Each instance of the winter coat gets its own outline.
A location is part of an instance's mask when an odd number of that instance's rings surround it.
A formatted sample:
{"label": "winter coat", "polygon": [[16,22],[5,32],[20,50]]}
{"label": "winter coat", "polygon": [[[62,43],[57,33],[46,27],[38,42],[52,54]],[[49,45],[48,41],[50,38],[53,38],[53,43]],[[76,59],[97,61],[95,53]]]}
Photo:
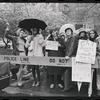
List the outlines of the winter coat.
{"label": "winter coat", "polygon": [[66,42],[65,41],[66,48],[65,52],[65,56],[70,56],[68,57],[76,56],[77,49],[78,41],[78,36],[73,36],[69,38],[68,38]]}
{"label": "winter coat", "polygon": [[33,56],[41,56],[39,57],[44,56],[43,51],[43,47],[44,39],[42,35],[43,34],[37,34],[33,39],[34,44],[33,49]]}

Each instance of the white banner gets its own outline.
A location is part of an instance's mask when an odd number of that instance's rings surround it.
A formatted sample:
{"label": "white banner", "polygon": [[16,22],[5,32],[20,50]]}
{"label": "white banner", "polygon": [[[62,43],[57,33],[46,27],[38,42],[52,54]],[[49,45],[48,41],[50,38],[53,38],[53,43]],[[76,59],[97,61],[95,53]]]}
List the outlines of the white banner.
{"label": "white banner", "polygon": [[75,58],[72,58],[72,81],[85,82],[91,82],[91,64],[84,63],[80,63],[75,61]]}
{"label": "white banner", "polygon": [[76,61],[78,62],[82,62],[86,63],[95,64],[96,50],[96,48],[97,44],[93,42],[92,42],[89,40],[79,40],[78,48],[76,56]]}
{"label": "white banner", "polygon": [[49,50],[56,50],[57,52],[58,48],[58,42],[56,41],[46,41],[46,49]]}

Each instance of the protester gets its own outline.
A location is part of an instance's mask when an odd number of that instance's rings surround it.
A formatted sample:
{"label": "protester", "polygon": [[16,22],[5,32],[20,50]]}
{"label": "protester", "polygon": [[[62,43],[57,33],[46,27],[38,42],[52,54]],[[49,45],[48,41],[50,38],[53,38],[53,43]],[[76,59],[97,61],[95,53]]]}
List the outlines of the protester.
{"label": "protester", "polygon": [[[17,36],[14,36],[10,35],[9,29],[7,28],[5,33],[5,37],[16,43],[15,46],[16,44],[16,50],[20,56],[25,56],[26,54],[25,49],[25,45],[26,41],[24,37],[26,37],[26,36],[28,33],[28,31],[24,29],[18,29],[17,32]],[[24,73],[23,69],[23,65],[20,65],[19,70],[17,74],[18,87],[19,86],[23,85],[22,84],[21,79],[22,81],[22,77]]]}
{"label": "protester", "polygon": [[60,36],[58,37],[61,37],[65,42],[65,35],[66,34],[62,33],[58,35]]}
{"label": "protester", "polygon": [[[69,28],[67,28],[66,30],[65,28],[65,33],[67,40],[65,43],[66,47],[65,54],[65,58],[68,59],[69,59],[73,56],[75,56],[75,51],[76,53],[75,48],[77,45],[77,36],[74,36],[74,34],[73,29]],[[71,83],[72,85],[71,80],[71,68],[64,68],[64,73],[63,77],[64,83],[64,88],[63,92],[70,90],[71,87],[72,89],[72,87]],[[74,86],[74,85],[73,84],[73,86]]]}
{"label": "protester", "polygon": [[[97,82],[96,79],[97,81],[97,70],[95,69],[91,69],[94,71],[93,74],[93,79],[92,83],[93,93],[91,94],[96,94],[97,92],[97,84],[96,86]],[[99,37],[98,36],[97,32],[95,30],[91,30],[89,33],[89,40],[93,42],[97,42],[99,40],[95,38]],[[97,48],[98,48],[98,47],[97,46]]]}
{"label": "protester", "polygon": [[[26,44],[25,45],[26,51],[25,49],[26,53],[26,56],[33,56],[33,43],[34,45],[33,41],[31,41],[33,37],[29,31],[29,35],[25,38],[26,40]],[[26,65],[25,69],[24,67],[26,74],[25,72],[24,79],[30,79],[31,72],[32,68],[31,69],[32,65]]]}
{"label": "protester", "polygon": [[[100,95],[100,68],[99,68],[95,71],[97,71],[97,82],[96,87],[97,85],[97,95]],[[97,44],[97,56],[100,56],[100,33],[99,35],[96,39],[95,41]],[[98,59],[98,64],[99,64],[99,60]],[[98,66],[99,66],[99,65],[98,65]]]}
{"label": "protester", "polygon": [[[62,68],[61,67],[57,67],[53,66],[54,67],[49,66],[48,68],[48,72],[50,83],[50,88],[54,88],[56,84],[55,83],[56,79],[57,81],[57,83],[60,88],[63,88],[61,77],[62,72]],[[52,31],[51,35],[48,40],[51,41],[57,41],[59,43],[58,46],[58,50],[57,51],[53,50],[47,50],[48,54],[48,56],[55,57],[64,57],[64,52],[63,52],[65,48],[64,40],[62,38],[58,38],[57,35],[58,34],[54,31]],[[56,74],[57,78],[57,79],[54,77]]]}
{"label": "protester", "polygon": [[[37,28],[33,28],[32,30],[31,28],[32,34],[33,36],[34,34],[33,43],[34,43],[33,48],[33,56],[43,57],[44,56],[43,52],[43,48],[44,44],[43,46],[44,42],[44,39],[42,35],[42,34],[39,33],[39,29]],[[40,86],[41,82],[40,84],[40,71],[39,67],[41,66],[37,65],[34,65],[32,68],[32,72],[34,79],[32,86]],[[37,75],[37,79],[36,78]],[[37,74],[36,73],[37,71]]]}
{"label": "protester", "polygon": [[87,31],[86,33],[85,29],[81,29],[83,30],[79,31],[79,34],[77,36],[76,44],[73,55],[76,56],[78,47],[79,40],[82,39],[80,40],[85,40],[89,39],[87,35]]}
{"label": "protester", "polygon": [[78,37],[78,41],[79,39],[86,40],[88,39],[87,32],[85,30],[83,30],[79,32]]}
{"label": "protester", "polygon": [[[17,74],[19,65],[17,64],[11,64],[11,73],[12,75],[11,79],[13,80],[17,80]],[[19,54],[17,50],[17,47],[16,46],[17,42],[14,38],[12,42],[13,52],[12,50],[12,55],[18,55]],[[9,31],[9,23],[7,23],[7,27],[5,32],[8,31]],[[13,35],[16,36],[16,34]]]}
{"label": "protester", "polygon": [[95,42],[95,40],[98,36],[97,32],[95,30],[91,30],[89,33],[89,40],[93,42]]}

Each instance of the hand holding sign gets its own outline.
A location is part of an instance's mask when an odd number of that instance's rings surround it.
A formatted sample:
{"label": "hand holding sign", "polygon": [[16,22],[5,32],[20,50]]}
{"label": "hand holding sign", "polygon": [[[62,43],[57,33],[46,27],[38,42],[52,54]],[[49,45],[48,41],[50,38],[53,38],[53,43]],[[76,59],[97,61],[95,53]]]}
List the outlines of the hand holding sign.
{"label": "hand holding sign", "polygon": [[61,44],[58,44],[59,47],[61,47]]}

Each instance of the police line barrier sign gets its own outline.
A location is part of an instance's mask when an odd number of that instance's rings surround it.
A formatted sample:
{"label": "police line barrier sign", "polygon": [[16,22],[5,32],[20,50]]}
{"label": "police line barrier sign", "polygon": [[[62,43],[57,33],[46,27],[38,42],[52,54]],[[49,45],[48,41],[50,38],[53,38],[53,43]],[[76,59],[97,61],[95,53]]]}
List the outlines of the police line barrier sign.
{"label": "police line barrier sign", "polygon": [[[1,64],[3,62],[9,62],[13,64],[19,64],[34,65],[39,65],[50,66],[65,67],[72,67],[72,58],[68,60],[63,57],[36,57],[22,56],[7,55],[0,55],[0,60]],[[97,59],[96,62],[93,66],[92,64],[92,68],[98,68],[99,67],[98,64]]]}
{"label": "police line barrier sign", "polygon": [[20,64],[35,65],[39,65],[54,66],[61,66],[64,67],[62,66],[66,67],[70,67],[71,65],[71,60],[68,60],[63,57],[33,57],[23,56],[19,56],[5,55],[0,55],[0,62],[9,62],[15,64]]}

